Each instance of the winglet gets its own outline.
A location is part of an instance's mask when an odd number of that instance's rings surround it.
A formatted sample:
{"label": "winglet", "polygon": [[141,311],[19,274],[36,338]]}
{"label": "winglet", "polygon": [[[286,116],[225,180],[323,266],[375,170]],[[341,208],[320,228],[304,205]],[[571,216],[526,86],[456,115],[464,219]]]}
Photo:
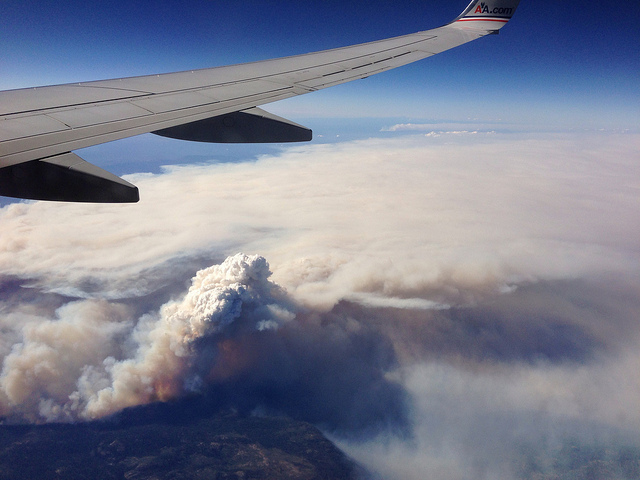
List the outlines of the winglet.
{"label": "winglet", "polygon": [[511,18],[515,12],[520,0],[487,0],[483,1],[477,0],[472,0],[465,10],[451,23],[459,25],[467,25],[474,28],[491,31],[496,31],[503,27]]}

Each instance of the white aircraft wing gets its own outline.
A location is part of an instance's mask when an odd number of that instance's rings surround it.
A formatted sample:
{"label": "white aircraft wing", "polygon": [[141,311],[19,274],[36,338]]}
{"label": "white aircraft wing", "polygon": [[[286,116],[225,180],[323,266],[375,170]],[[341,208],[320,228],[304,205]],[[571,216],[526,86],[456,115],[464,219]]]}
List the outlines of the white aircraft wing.
{"label": "white aircraft wing", "polygon": [[442,27],[394,38],[325,51],[250,63],[174,73],[4,91],[0,92],[0,195],[31,199],[94,202],[138,202],[138,189],[129,183],[83,160],[71,151],[84,147],[149,132],[177,139],[208,142],[289,142],[311,140],[311,130],[257,108],[261,105],[373,75],[425,58],[498,31],[513,15],[520,0],[473,0],[458,18]]}

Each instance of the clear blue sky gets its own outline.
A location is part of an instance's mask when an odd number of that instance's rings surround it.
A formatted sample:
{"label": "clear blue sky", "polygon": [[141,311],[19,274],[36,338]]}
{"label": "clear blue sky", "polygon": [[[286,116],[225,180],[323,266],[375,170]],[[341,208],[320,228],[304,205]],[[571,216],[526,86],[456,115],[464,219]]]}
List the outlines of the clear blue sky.
{"label": "clear blue sky", "polygon": [[[163,72],[247,61],[334,47],[407,33],[444,24],[464,9],[467,0],[377,1],[246,1],[238,2],[212,1],[177,2],[81,1],[3,0],[0,4],[0,88],[10,88]],[[446,102],[452,102],[451,110],[454,114],[462,103],[496,103],[502,106],[522,104],[552,108],[560,105],[595,114],[622,115],[630,121],[639,114],[640,34],[640,3],[634,0],[620,2],[523,0],[513,21],[498,38],[488,38],[434,58],[351,87],[343,87],[332,94],[339,98],[356,94],[357,101],[385,106],[392,102],[414,105],[414,97],[436,100],[437,111],[447,114]],[[386,108],[370,107],[380,115]]]}
{"label": "clear blue sky", "polygon": [[[640,28],[640,2],[633,0],[619,2],[522,0],[514,19],[499,36],[486,38],[412,65],[360,81],[266,107],[314,129],[317,136],[332,130],[347,133],[350,125],[364,136],[375,135],[387,122],[381,118],[397,117],[402,121],[472,121],[553,129],[640,129]],[[307,52],[394,36],[439,26],[454,18],[466,6],[467,0],[377,1],[205,1],[181,2],[81,1],[3,0],[0,5],[0,89],[158,73],[228,64]],[[141,138],[125,143],[127,151],[162,151],[173,148],[188,149],[191,156],[213,152],[212,147],[147,139]],[[104,147],[94,156],[111,156],[116,146]],[[352,121],[326,121],[333,118],[359,118]],[[218,145],[215,152],[226,152]],[[86,160],[95,161],[90,152]]]}

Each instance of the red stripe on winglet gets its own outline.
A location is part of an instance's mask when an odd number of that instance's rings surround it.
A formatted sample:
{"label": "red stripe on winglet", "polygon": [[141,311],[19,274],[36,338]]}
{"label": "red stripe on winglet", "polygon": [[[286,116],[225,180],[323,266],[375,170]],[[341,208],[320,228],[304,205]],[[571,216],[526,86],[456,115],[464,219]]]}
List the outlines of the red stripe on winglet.
{"label": "red stripe on winglet", "polygon": [[490,21],[494,22],[507,23],[508,21],[509,20],[501,19],[461,19],[456,21],[458,21],[458,22],[477,21]]}

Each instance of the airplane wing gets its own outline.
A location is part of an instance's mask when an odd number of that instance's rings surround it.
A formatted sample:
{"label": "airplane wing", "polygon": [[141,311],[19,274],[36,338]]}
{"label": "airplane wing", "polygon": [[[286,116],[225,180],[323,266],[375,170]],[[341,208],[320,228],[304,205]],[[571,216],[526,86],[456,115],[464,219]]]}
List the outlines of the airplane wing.
{"label": "airplane wing", "polygon": [[140,198],[135,186],[81,159],[72,150],[149,132],[177,139],[207,142],[287,142],[311,140],[311,130],[262,110],[258,106],[377,74],[436,54],[490,34],[496,34],[514,14],[520,0],[472,0],[460,16],[442,27],[389,39],[301,55],[229,66],[173,73],[4,91],[0,92],[0,195],[31,199],[90,202],[136,202]]}

